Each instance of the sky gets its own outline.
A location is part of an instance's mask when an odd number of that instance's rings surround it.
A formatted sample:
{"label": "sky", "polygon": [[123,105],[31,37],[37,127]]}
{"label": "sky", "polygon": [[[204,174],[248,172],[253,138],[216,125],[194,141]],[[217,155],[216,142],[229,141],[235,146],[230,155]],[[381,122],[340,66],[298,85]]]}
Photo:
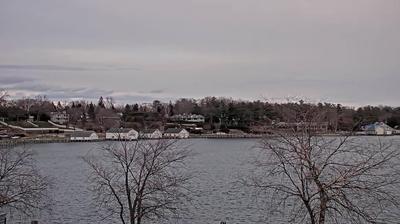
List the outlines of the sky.
{"label": "sky", "polygon": [[248,100],[276,100],[294,97],[352,105],[383,105],[400,106],[400,0],[167,0],[112,0],[0,0],[0,88],[5,89],[14,98],[44,95],[53,100],[88,99],[97,99],[101,96],[112,96],[117,102],[150,102],[156,99],[167,101],[183,97],[200,98],[207,96],[217,96]]}

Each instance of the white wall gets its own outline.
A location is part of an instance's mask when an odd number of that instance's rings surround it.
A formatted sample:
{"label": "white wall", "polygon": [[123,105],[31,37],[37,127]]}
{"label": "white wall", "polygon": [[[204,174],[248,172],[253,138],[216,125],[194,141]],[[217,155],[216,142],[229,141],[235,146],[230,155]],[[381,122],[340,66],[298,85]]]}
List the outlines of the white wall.
{"label": "white wall", "polygon": [[163,137],[163,134],[158,130],[157,130],[152,133],[145,133],[141,134],[141,137],[149,139],[158,139]]}
{"label": "white wall", "polygon": [[138,139],[138,132],[134,130],[130,130],[129,132],[125,133],[111,133],[107,132],[106,135],[106,139],[116,139],[133,140]]}

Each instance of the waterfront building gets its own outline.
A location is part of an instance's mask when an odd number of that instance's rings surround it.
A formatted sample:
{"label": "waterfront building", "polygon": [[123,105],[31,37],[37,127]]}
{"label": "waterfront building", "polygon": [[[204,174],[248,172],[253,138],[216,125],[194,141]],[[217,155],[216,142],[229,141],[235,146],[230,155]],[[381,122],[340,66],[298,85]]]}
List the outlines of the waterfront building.
{"label": "waterfront building", "polygon": [[106,139],[109,140],[134,140],[138,139],[139,135],[139,134],[136,130],[128,128],[110,128],[106,133]]}
{"label": "waterfront building", "polygon": [[141,138],[148,139],[159,139],[163,137],[163,135],[161,131],[157,129],[148,129],[141,131],[140,136]]}
{"label": "waterfront building", "polygon": [[312,131],[320,133],[324,133],[328,131],[328,122],[279,122],[277,123],[273,123],[272,127],[276,129],[284,130],[297,131],[301,131],[305,130]]}
{"label": "waterfront building", "polygon": [[186,129],[180,128],[169,128],[164,132],[163,136],[166,138],[179,138],[181,139],[185,138],[189,138],[189,133]]}
{"label": "waterfront building", "polygon": [[375,122],[377,123],[367,125],[362,128],[362,130],[364,130],[367,135],[391,135],[395,133],[396,132],[395,129],[392,128],[386,124],[382,122]]}
{"label": "waterfront building", "polygon": [[205,121],[205,117],[203,115],[191,114],[180,114],[178,115],[174,115],[170,117],[170,120],[176,122],[196,123],[204,123]]}
{"label": "waterfront building", "polygon": [[93,131],[75,131],[71,133],[70,141],[91,141],[98,140],[99,138],[97,134]]}

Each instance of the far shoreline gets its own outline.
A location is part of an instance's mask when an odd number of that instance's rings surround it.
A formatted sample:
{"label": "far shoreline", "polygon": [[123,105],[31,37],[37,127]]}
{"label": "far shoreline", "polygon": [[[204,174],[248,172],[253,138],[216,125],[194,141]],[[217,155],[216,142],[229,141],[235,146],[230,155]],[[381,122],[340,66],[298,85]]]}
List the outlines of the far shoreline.
{"label": "far shoreline", "polygon": [[[21,145],[38,144],[66,143],[89,143],[98,142],[125,141],[123,140],[113,140],[102,138],[94,140],[72,140],[69,138],[21,138],[19,139],[6,139],[0,140],[0,147],[12,147]],[[237,139],[255,139],[272,138],[277,137],[277,135],[255,134],[222,134],[224,135],[218,134],[196,134],[189,137],[190,138],[181,139],[179,140],[192,139]],[[355,133],[350,136],[365,137],[395,137],[400,135],[371,135],[359,134]],[[338,133],[324,133],[317,136],[330,137],[343,137],[349,135]],[[129,141],[148,140],[159,140],[157,139],[138,139],[134,140]],[[177,138],[160,138],[165,140],[172,139],[179,139]]]}

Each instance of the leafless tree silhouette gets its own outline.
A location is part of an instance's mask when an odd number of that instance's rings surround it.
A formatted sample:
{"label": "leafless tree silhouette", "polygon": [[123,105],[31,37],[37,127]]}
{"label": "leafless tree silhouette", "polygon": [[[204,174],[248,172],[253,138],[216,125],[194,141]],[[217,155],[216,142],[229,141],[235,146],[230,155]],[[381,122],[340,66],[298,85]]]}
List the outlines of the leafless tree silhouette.
{"label": "leafless tree silhouette", "polygon": [[267,195],[272,214],[281,216],[289,223],[310,223],[314,224],[337,223],[398,223],[399,217],[400,182],[399,157],[400,151],[398,145],[386,139],[382,140],[377,137],[357,137],[349,135],[343,136],[322,136],[310,127],[321,121],[321,115],[305,109],[302,114],[296,111],[303,124],[302,128],[282,131],[275,131],[273,136],[263,139],[259,147],[260,151],[254,164],[253,175],[244,181],[246,185],[254,187],[256,193]]}
{"label": "leafless tree silhouette", "polygon": [[0,106],[3,106],[6,101],[6,99],[8,96],[8,94],[6,90],[4,90],[0,89]]}
{"label": "leafless tree silhouette", "polygon": [[0,147],[0,208],[12,208],[26,214],[31,214],[39,209],[44,208],[45,205],[44,200],[47,196],[47,191],[49,184],[47,178],[41,175],[35,165],[32,151],[25,147],[17,147],[13,148],[5,147]]}
{"label": "leafless tree silhouette", "polygon": [[191,154],[187,147],[183,147],[176,141],[165,140],[149,141],[144,141],[126,142],[123,141],[105,145],[102,149],[102,155],[98,157],[91,155],[84,158],[87,164],[91,167],[92,173],[90,180],[92,184],[91,189],[96,194],[96,199],[102,207],[106,208],[110,215],[118,216],[122,223],[138,224],[142,223],[144,219],[150,220],[168,218],[168,216],[176,214],[179,210],[181,203],[187,199],[187,193],[186,184],[190,178],[185,168],[185,161]]}

